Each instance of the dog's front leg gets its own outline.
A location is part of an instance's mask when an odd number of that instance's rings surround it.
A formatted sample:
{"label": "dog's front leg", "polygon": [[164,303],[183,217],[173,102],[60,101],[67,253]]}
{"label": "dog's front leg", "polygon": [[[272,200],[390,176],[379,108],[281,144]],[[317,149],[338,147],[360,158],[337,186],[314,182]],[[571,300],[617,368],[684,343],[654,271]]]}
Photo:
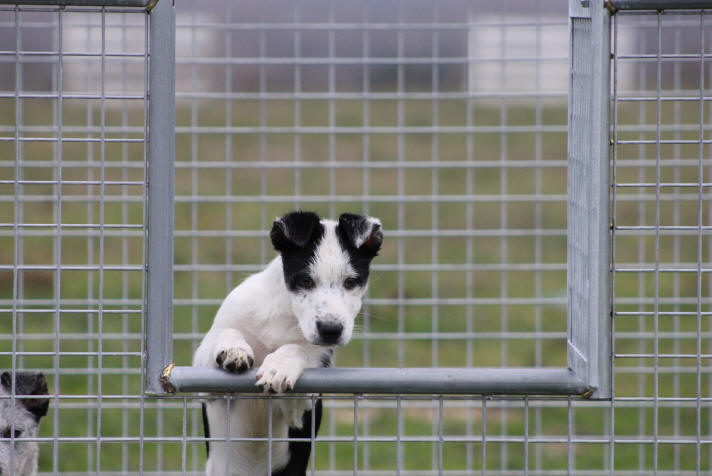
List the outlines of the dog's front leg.
{"label": "dog's front leg", "polygon": [[262,387],[263,391],[270,393],[283,393],[292,390],[295,383],[309,363],[309,356],[302,346],[295,344],[287,344],[280,347],[275,351],[267,355],[257,373],[257,380],[256,385]]}
{"label": "dog's front leg", "polygon": [[221,330],[217,337],[212,357],[218,367],[231,372],[243,372],[251,368],[254,362],[254,355],[252,347],[246,341],[241,333],[237,330],[233,328],[227,328]]}

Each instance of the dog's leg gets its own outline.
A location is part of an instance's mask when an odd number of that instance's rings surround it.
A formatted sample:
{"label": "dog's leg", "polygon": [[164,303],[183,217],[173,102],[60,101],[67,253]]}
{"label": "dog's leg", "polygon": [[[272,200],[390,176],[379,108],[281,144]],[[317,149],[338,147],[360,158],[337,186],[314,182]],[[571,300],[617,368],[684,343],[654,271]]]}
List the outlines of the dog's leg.
{"label": "dog's leg", "polygon": [[[289,441],[289,447],[290,459],[285,467],[277,472],[273,472],[271,476],[305,476],[311,451],[311,441]],[[289,438],[295,438],[312,439],[312,411],[310,410],[303,414],[302,420],[300,428],[290,428],[288,434]],[[316,402],[314,410],[314,429],[313,434],[315,438],[320,426],[322,415],[322,402],[320,398]]]}
{"label": "dog's leg", "polygon": [[206,404],[205,402],[201,402],[202,412],[202,417],[203,423],[206,448],[206,454],[209,458],[210,452],[210,444],[209,440],[210,436],[210,430]]}
{"label": "dog's leg", "polygon": [[252,347],[246,341],[240,332],[233,328],[227,328],[220,331],[217,337],[212,356],[216,365],[230,372],[243,372],[251,368],[254,362],[254,355]]}
{"label": "dog's leg", "polygon": [[275,351],[267,355],[257,373],[257,380],[256,385],[262,387],[263,391],[270,393],[283,393],[291,390],[297,380],[309,365],[309,356],[302,346],[295,344],[287,344],[280,347]]}

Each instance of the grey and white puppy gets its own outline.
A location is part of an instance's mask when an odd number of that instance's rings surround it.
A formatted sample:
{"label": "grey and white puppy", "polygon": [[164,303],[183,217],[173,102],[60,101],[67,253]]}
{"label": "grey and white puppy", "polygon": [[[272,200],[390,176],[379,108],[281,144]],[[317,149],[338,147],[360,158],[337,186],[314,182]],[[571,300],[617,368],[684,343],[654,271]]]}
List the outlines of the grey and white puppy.
{"label": "grey and white puppy", "polygon": [[45,377],[42,373],[34,372],[16,372],[14,393],[16,397],[13,402],[12,396],[12,373],[5,371],[0,377],[0,476],[34,476],[37,472],[39,450],[37,442],[25,439],[37,437],[40,419],[47,414],[49,403],[48,398],[23,398],[21,397],[48,395],[48,389]]}

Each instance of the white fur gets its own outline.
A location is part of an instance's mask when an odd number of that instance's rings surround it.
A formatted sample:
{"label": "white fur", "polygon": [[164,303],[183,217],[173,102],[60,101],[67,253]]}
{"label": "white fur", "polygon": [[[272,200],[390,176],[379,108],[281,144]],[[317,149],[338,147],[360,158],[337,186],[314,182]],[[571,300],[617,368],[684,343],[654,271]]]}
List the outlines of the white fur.
{"label": "white fur", "polygon": [[357,276],[350,264],[349,256],[341,247],[335,233],[336,222],[326,220],[321,223],[325,226],[325,235],[323,241],[316,251],[314,261],[310,267],[310,274],[316,285],[315,289],[295,295],[291,293],[292,309],[298,321],[303,334],[312,343],[318,342],[317,321],[340,323],[343,327],[343,332],[338,345],[344,345],[350,341],[353,331],[354,319],[360,309],[362,298],[365,292],[365,288],[358,287],[352,290],[344,290],[343,283],[346,278]]}
{"label": "white fur", "polygon": [[[36,438],[38,434],[38,424],[33,415],[25,409],[17,398],[13,404],[10,398],[1,398],[0,403],[0,432],[4,432],[14,424],[14,430],[19,432],[18,439],[13,440],[0,436],[0,475],[33,476],[37,473],[37,462],[39,451],[37,442],[22,440],[26,438]],[[0,396],[8,396],[6,392],[0,386]]]}
{"label": "white fur", "polygon": [[355,243],[354,243],[357,248],[361,247],[367,240],[372,235],[374,227],[381,228],[381,221],[377,218],[372,217],[368,217],[368,228],[362,233],[355,237]]}
{"label": "white fur", "polygon": [[[328,348],[319,345],[316,323],[320,319],[343,325],[343,333],[338,344],[345,345],[351,338],[354,320],[360,308],[365,286],[347,290],[343,287],[344,278],[355,275],[346,252],[342,250],[335,233],[336,221],[322,220],[325,231],[309,270],[315,285],[314,289],[293,293],[288,290],[284,281],[281,257],[275,258],[265,270],[249,277],[229,294],[218,310],[212,326],[195,352],[193,364],[197,366],[217,366],[216,357],[224,352],[223,368],[231,362],[238,367],[252,358],[255,366],[259,367],[257,385],[268,391],[280,393],[291,389],[305,368],[318,367]],[[229,431],[230,438],[251,437],[268,437],[268,401],[259,399],[232,399],[228,416],[228,400],[210,400],[206,402],[211,438],[224,438]],[[206,471],[208,476],[227,474],[234,476],[269,475],[267,442],[211,442]],[[310,399],[277,399],[273,401],[272,430],[273,438],[286,438],[289,426],[301,428],[302,414],[311,407]],[[273,442],[271,471],[279,470],[288,463],[288,442]]]}

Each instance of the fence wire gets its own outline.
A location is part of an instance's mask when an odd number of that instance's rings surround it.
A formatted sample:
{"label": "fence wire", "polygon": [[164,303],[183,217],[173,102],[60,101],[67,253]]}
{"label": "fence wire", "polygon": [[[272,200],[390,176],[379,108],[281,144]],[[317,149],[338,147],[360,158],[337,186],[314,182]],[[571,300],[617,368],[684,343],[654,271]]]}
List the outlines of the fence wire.
{"label": "fence wire", "polygon": [[[176,104],[175,361],[186,366],[226,292],[273,257],[267,234],[274,217],[297,207],[334,217],[344,211],[367,212],[382,219],[386,233],[385,249],[376,261],[358,333],[335,361],[343,367],[565,366],[566,358],[566,171],[567,15],[560,2],[410,1],[211,1],[177,3]],[[143,9],[18,7],[0,6],[0,201],[0,369],[42,370],[50,386],[50,410],[39,426],[40,474],[201,474],[206,457],[197,395],[143,397],[141,376],[145,311],[148,19]],[[613,20],[613,227],[614,399],[588,402],[579,398],[325,395],[325,416],[315,441],[309,474],[419,475],[712,474],[712,429],[710,415],[710,254],[709,161],[710,21],[701,12],[617,13]],[[228,400],[264,398],[252,395],[219,396]]]}
{"label": "fence wire", "polygon": [[[709,367],[710,264],[709,209],[709,106],[710,72],[707,57],[710,47],[710,24],[704,11],[617,14],[613,28],[617,39],[620,31],[634,31],[639,39],[634,43],[615,42],[613,69],[613,207],[614,223],[613,288],[615,381],[612,423],[625,419],[638,424],[625,431],[616,430],[614,441],[637,432],[641,441],[627,450],[638,462],[638,467],[649,471],[684,470],[697,473],[709,472],[711,459],[709,405],[710,388]],[[637,402],[638,408],[622,413],[617,407],[620,401]]]}

